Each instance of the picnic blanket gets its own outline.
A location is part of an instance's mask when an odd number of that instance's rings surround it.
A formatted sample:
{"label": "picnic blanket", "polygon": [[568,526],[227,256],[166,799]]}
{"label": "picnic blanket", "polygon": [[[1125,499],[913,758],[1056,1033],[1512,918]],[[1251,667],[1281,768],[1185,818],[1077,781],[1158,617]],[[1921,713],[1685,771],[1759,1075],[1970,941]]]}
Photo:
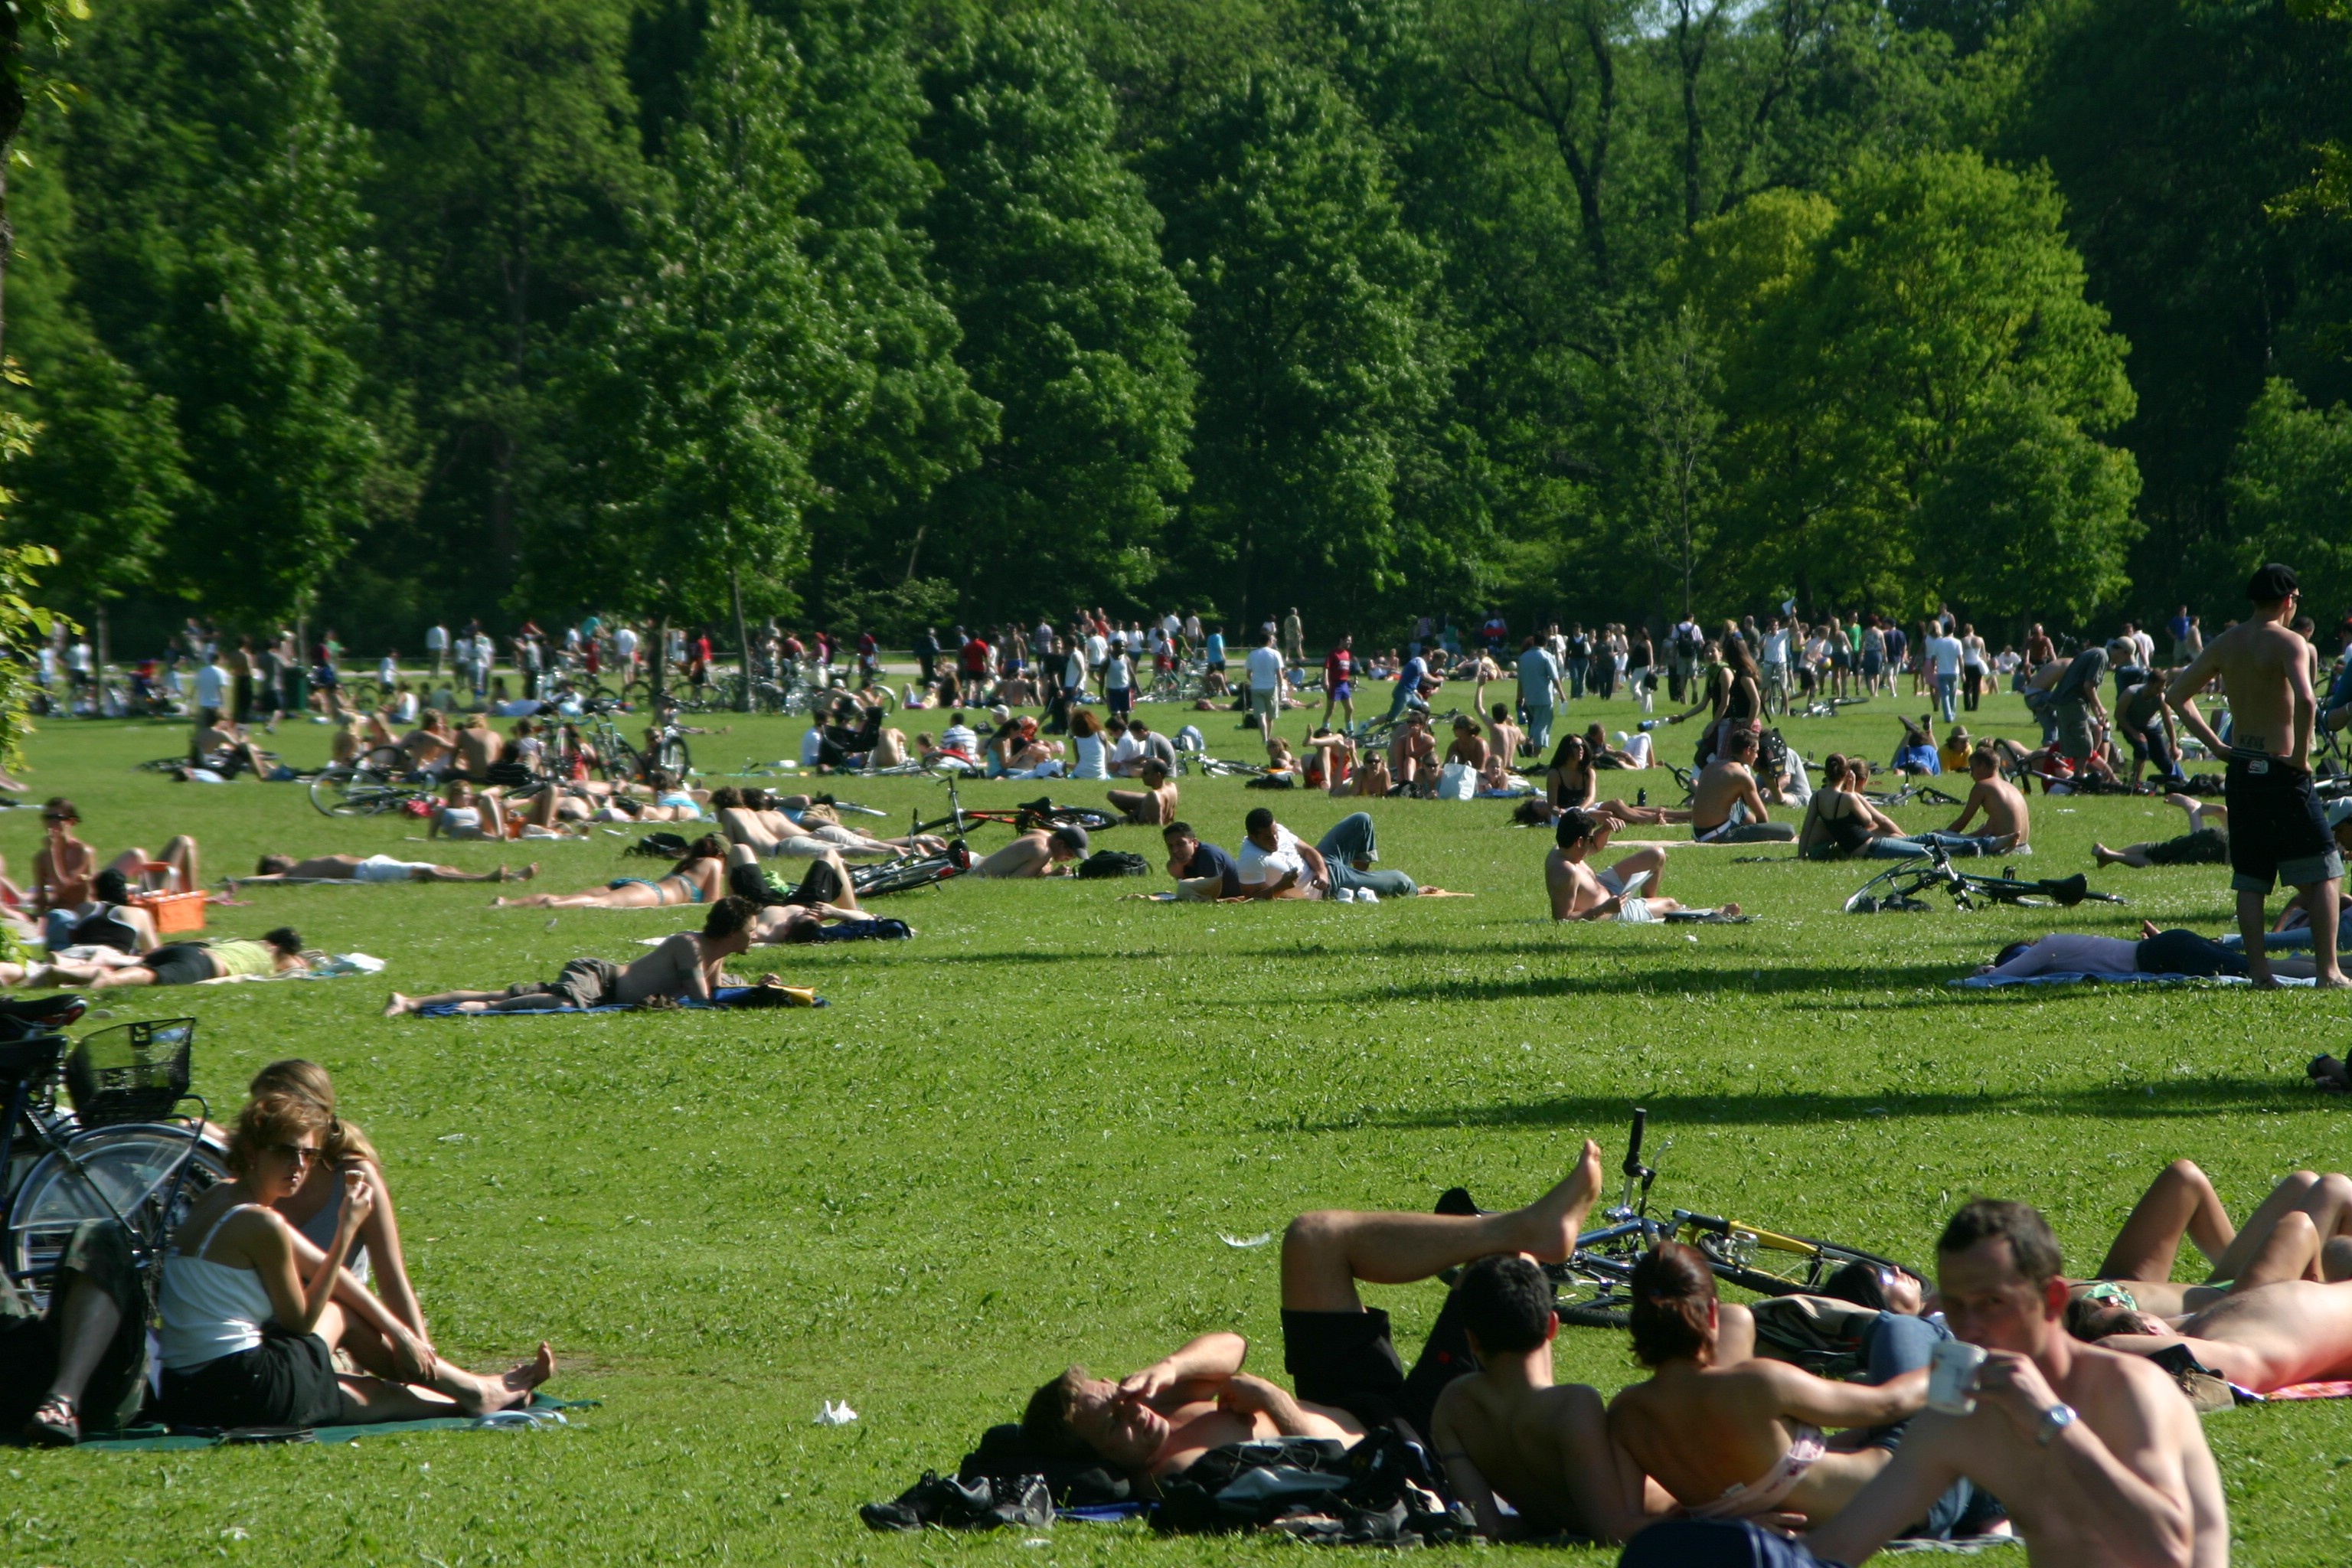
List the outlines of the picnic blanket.
{"label": "picnic blanket", "polygon": [[[507,1018],[542,1016],[577,1017],[583,1015],[674,1010],[750,1010],[762,1006],[827,1007],[830,1001],[811,990],[796,987],[724,986],[714,989],[712,1001],[664,1000],[653,1007],[632,1005],[610,1004],[590,1008],[550,1008],[499,1011],[465,1011],[459,1004],[443,1004],[418,1009],[417,1016],[429,1017]],[[754,994],[763,990],[782,992],[791,1000],[776,1003],[752,1000]]]}
{"label": "picnic blanket", "polygon": [[2253,1395],[2250,1397],[2263,1402],[2321,1400],[2352,1398],[2352,1381],[2326,1381],[2288,1385],[2275,1390],[2266,1395]]}
{"label": "picnic blanket", "polygon": [[[1951,987],[1983,990],[2020,985],[2044,986],[2085,984],[2132,984],[2173,986],[2201,985],[2250,986],[2251,981],[2244,976],[2131,973],[2099,973],[2060,972],[2024,976],[1968,975],[1947,982]],[[2277,981],[2282,986],[2310,987],[2315,983],[2310,978],[2281,977]]]}
{"label": "picnic blanket", "polygon": [[[364,1425],[312,1427],[310,1441],[315,1444],[344,1444],[373,1436],[426,1431],[462,1430],[515,1430],[570,1426],[563,1412],[598,1407],[600,1400],[559,1400],[541,1394],[526,1408],[496,1413],[483,1417],[449,1416]],[[160,1424],[131,1428],[111,1436],[89,1439],[78,1446],[80,1449],[114,1452],[181,1450],[225,1446],[228,1440],[217,1433],[194,1431],[174,1432]]]}

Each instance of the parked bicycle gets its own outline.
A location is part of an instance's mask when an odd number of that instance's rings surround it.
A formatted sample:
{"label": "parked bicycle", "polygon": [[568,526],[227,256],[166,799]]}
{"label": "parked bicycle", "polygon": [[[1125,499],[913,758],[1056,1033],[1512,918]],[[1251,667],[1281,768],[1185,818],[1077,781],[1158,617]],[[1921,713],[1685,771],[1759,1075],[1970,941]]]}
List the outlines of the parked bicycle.
{"label": "parked bicycle", "polygon": [[2005,866],[2000,877],[1960,871],[1942,847],[1931,846],[1927,855],[1899,861],[1873,878],[1847,900],[1843,909],[1848,913],[1922,912],[1934,907],[1918,895],[1937,890],[1949,896],[1957,908],[1970,911],[1985,902],[2031,908],[2073,908],[2086,900],[2123,906],[2125,898],[2090,889],[2084,874],[2077,873],[2064,879],[2020,879]]}

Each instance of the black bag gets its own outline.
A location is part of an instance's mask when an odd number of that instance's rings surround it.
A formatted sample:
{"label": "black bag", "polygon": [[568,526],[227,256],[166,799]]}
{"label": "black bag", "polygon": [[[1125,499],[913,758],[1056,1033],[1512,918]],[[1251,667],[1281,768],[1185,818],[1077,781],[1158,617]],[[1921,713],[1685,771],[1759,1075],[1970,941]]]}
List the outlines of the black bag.
{"label": "black bag", "polygon": [[674,832],[657,831],[646,835],[638,841],[623,851],[624,857],[638,857],[676,861],[683,858],[690,846],[684,837]]}
{"label": "black bag", "polygon": [[1149,875],[1150,867],[1143,856],[1130,852],[1112,850],[1098,850],[1089,855],[1077,868],[1076,875],[1083,880],[1141,876]]}
{"label": "black bag", "polygon": [[1161,1481],[1161,1505],[1151,1517],[1155,1530],[1164,1532],[1213,1532],[1271,1528],[1311,1541],[1341,1543],[1434,1544],[1469,1539],[1476,1521],[1465,1507],[1449,1500],[1431,1457],[1409,1425],[1402,1422],[1375,1429],[1350,1449],[1331,1439],[1288,1438],[1230,1445],[1208,1451],[1180,1474]]}
{"label": "black bag", "polygon": [[964,1456],[958,1468],[959,1481],[1036,1475],[1044,1479],[1055,1504],[1072,1507],[1097,1506],[1131,1500],[1130,1481],[1097,1460],[1069,1458],[1038,1453],[1026,1443],[1017,1424],[1006,1423],[987,1429],[977,1449]]}
{"label": "black bag", "polygon": [[891,1503],[868,1503],[859,1512],[867,1528],[877,1531],[918,1531],[927,1527],[983,1531],[1015,1526],[1032,1529],[1049,1527],[1055,1520],[1053,1505],[1044,1477],[1034,1474],[1014,1477],[981,1477],[970,1480],[943,1479],[933,1471],[926,1471],[921,1479]]}

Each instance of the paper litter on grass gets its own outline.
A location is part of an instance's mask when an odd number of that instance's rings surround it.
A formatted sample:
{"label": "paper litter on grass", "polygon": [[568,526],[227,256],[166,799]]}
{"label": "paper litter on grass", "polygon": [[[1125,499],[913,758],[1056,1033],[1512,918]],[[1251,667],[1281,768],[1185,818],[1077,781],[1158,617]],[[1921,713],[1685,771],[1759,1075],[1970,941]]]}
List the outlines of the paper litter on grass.
{"label": "paper litter on grass", "polygon": [[857,1414],[845,1400],[837,1404],[828,1399],[823,1402],[823,1408],[814,1420],[814,1424],[824,1426],[841,1426],[855,1423],[858,1418]]}

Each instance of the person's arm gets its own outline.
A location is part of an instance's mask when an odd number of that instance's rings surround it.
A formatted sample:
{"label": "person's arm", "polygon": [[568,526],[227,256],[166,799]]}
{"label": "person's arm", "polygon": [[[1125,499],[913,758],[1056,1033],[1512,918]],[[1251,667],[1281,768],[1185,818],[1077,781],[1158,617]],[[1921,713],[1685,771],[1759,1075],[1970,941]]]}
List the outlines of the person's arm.
{"label": "person's arm", "polygon": [[1432,1419],[1432,1440],[1457,1500],[1472,1510],[1480,1534],[1493,1540],[1509,1540],[1524,1532],[1525,1516],[1503,1514],[1485,1477],[1464,1447],[1462,1436],[1454,1425],[1454,1413],[1460,1402],[1454,1397],[1459,1384],[1453,1384],[1442,1393]]}
{"label": "person's arm", "polygon": [[1770,820],[1752,770],[1746,774],[1738,798],[1748,805],[1753,822],[1765,823]]}
{"label": "person's arm", "polygon": [[373,1194],[362,1171],[344,1172],[345,1192],[335,1235],[305,1278],[299,1269],[290,1226],[270,1210],[261,1210],[246,1226],[245,1248],[271,1301],[273,1319],[298,1336],[312,1332],[335,1294],[337,1283],[352,1242],[373,1204]]}
{"label": "person's arm", "polygon": [[1841,1429],[1885,1426],[1910,1418],[1925,1408],[1928,1374],[1925,1367],[1903,1373],[1878,1385],[1826,1380],[1789,1363],[1759,1356],[1740,1363],[1738,1375],[1759,1379],[1768,1385],[1783,1415],[1823,1428]]}
{"label": "person's arm", "polygon": [[2119,1560],[2175,1564],[2189,1568],[2196,1530],[2178,1441],[2168,1430],[2174,1422],[2194,1420],[2167,1379],[2134,1377],[2105,1405],[2103,1424],[2115,1438],[2113,1446],[2084,1420],[2074,1420],[2042,1443],[2045,1416],[2061,1401],[2032,1360],[2011,1352],[1994,1351],[1978,1373],[1977,1395],[2008,1419],[2019,1442],[2042,1446],[2058,1472],[2051,1485],[2072,1498],[2094,1538],[2111,1543]]}
{"label": "person's arm", "polygon": [[2227,755],[2228,748],[2198,710],[2194,699],[2218,673],[2218,641],[2206,647],[2166,688],[2165,698],[2167,706],[2179,716],[2181,721],[2218,759]]}
{"label": "person's arm", "polygon": [[1218,1407],[1231,1414],[1252,1416],[1263,1414],[1273,1423],[1278,1433],[1286,1436],[1327,1437],[1343,1436],[1345,1429],[1328,1417],[1305,1410],[1290,1392],[1263,1378],[1237,1372],[1227,1378],[1217,1395]]}
{"label": "person's arm", "polygon": [[1802,1543],[1821,1561],[1859,1565],[1911,1523],[1925,1517],[1934,1503],[1961,1475],[1953,1443],[1954,1423],[1945,1417],[1924,1417],[1910,1431],[1892,1459],[1831,1521],[1802,1537]]}
{"label": "person's arm", "polygon": [[1258,882],[1244,884],[1241,898],[1244,900],[1269,900],[1293,894],[1300,880],[1299,874],[1295,870],[1286,870],[1277,879],[1264,879]]}
{"label": "person's arm", "polygon": [[1331,885],[1328,861],[1317,847],[1302,839],[1296,841],[1297,849],[1307,868],[1311,883],[1328,888]]}
{"label": "person's arm", "polygon": [[2289,673],[2291,699],[2291,741],[2287,757],[2293,766],[2307,769],[2316,707],[2313,674],[2317,650],[2313,649],[2310,657],[2297,659]]}
{"label": "person's arm", "polygon": [[1166,1356],[1130,1374],[1118,1384],[1119,1393],[1163,1412],[1214,1396],[1245,1363],[1249,1344],[1244,1336],[1228,1331],[1213,1331],[1192,1339]]}
{"label": "person's arm", "polygon": [[1963,833],[1969,822],[1973,820],[1980,808],[1985,810],[1990,824],[1990,811],[1988,797],[1989,792],[1986,784],[1979,783],[1972,789],[1965,803],[1960,816],[1944,831],[1955,835]]}

